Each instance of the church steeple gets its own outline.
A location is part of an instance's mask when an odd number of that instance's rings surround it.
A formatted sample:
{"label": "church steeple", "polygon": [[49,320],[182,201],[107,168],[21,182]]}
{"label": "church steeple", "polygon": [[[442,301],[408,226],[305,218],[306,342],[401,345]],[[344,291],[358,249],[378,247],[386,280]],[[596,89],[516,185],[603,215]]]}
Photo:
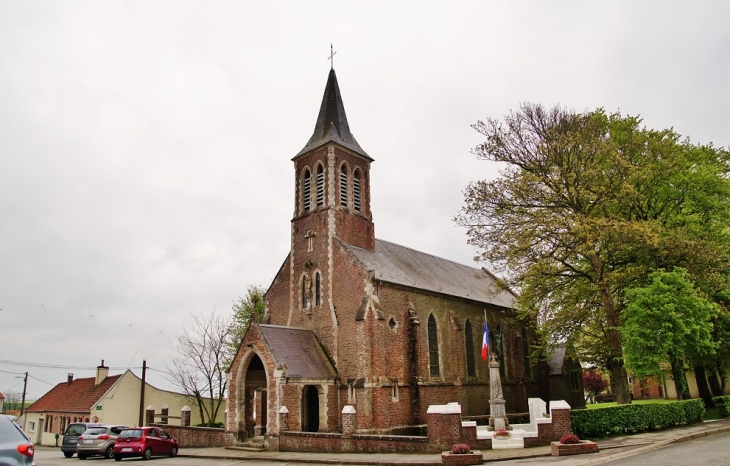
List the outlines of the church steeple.
{"label": "church steeple", "polygon": [[359,145],[350,131],[336,76],[334,69],[330,69],[328,79],[314,131],[310,139],[303,149],[293,159],[322,146],[329,142],[334,142],[372,161],[366,152]]}

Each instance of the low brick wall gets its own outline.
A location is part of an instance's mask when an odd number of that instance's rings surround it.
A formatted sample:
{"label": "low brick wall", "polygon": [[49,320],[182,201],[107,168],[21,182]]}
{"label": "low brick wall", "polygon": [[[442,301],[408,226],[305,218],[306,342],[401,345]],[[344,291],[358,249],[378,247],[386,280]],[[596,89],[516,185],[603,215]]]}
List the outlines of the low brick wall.
{"label": "low brick wall", "polygon": [[599,451],[598,445],[592,441],[584,440],[577,444],[562,444],[558,441],[551,442],[551,454],[554,456],[561,456],[574,455],[588,453],[594,453]]}
{"label": "low brick wall", "polygon": [[345,435],[338,433],[318,433],[292,432],[281,432],[279,440],[279,451],[322,452],[371,453],[388,453],[392,452],[411,453],[431,453],[440,452],[441,450],[430,444],[428,437],[414,436],[397,436],[362,434]]}
{"label": "low brick wall", "polygon": [[448,451],[442,453],[442,464],[445,466],[467,466],[483,464],[483,456],[481,452],[482,451],[474,450],[472,452],[465,454],[454,454]]}
{"label": "low brick wall", "polygon": [[164,424],[153,424],[151,425],[159,427],[175,438],[180,448],[222,447],[226,445],[226,440],[225,429],[220,428],[200,427],[187,427]]}

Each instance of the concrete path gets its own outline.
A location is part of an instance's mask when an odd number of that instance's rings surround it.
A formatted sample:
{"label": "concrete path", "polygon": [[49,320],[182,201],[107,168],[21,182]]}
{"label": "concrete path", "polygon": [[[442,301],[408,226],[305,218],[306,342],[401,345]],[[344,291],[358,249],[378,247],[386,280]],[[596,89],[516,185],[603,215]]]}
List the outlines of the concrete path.
{"label": "concrete path", "polygon": [[[313,453],[291,452],[253,452],[222,448],[181,449],[180,456],[244,460],[267,460],[280,462],[367,465],[395,465],[399,466],[441,464],[441,453],[431,454],[384,453]],[[730,431],[730,418],[716,421],[709,421],[698,424],[659,431],[598,440],[600,452],[594,454],[554,458],[567,466],[593,465],[663,447],[670,444],[694,439],[709,435]],[[550,446],[509,450],[482,450],[485,462],[538,457],[550,455]]]}

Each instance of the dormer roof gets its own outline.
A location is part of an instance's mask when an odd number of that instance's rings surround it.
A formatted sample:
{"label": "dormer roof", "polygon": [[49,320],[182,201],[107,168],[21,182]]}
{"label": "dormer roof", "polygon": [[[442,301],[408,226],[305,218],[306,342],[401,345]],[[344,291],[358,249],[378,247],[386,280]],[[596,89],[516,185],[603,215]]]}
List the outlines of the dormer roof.
{"label": "dormer roof", "polygon": [[330,142],[336,143],[370,160],[373,160],[359,145],[350,131],[336,76],[334,69],[331,69],[328,78],[314,132],[307,144],[293,159],[314,150]]}

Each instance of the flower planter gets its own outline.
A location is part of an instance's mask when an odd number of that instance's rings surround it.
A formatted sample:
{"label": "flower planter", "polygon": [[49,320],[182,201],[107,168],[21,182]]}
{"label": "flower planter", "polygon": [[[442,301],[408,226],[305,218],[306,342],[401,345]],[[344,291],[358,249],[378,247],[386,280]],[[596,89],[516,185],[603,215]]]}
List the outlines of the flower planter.
{"label": "flower planter", "polygon": [[442,451],[442,464],[448,466],[471,465],[483,464],[483,457],[481,451],[477,450],[473,450],[468,453],[460,454],[455,454],[450,451]]}
{"label": "flower planter", "polygon": [[579,443],[575,444],[562,444],[558,441],[551,442],[551,452],[553,456],[561,456],[574,455],[588,453],[594,453],[599,451],[597,443],[587,440],[583,440]]}

